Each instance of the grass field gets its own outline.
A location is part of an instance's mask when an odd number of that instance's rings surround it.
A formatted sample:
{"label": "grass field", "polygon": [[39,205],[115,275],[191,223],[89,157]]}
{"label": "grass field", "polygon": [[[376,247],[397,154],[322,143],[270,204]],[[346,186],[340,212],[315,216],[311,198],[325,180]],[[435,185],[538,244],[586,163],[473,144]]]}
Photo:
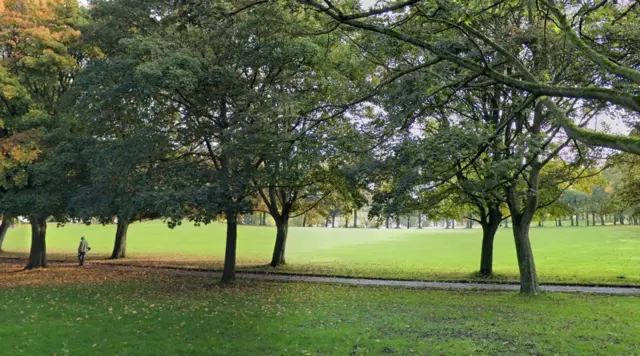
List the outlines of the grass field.
{"label": "grass field", "polygon": [[[423,279],[469,279],[479,266],[481,234],[479,229],[438,230],[434,229],[415,230],[291,228],[287,251],[288,265],[280,271],[303,273],[331,274],[373,277]],[[543,282],[595,283],[604,284],[640,284],[640,228],[631,226],[598,226],[594,227],[532,228],[531,235],[538,271]],[[172,231],[159,222],[146,222],[131,225],[127,249],[129,256],[178,261],[195,266],[218,267],[224,251],[224,224],[196,227],[186,224]],[[61,228],[51,225],[48,231],[48,251],[55,253],[73,253],[81,236],[86,235],[93,248],[91,253],[94,258],[107,256],[111,251],[115,226],[90,226],[71,224]],[[274,241],[275,227],[240,226],[239,230],[238,257],[244,266],[268,263]],[[496,238],[494,268],[498,279],[517,281],[517,270],[514,245],[510,229],[501,229]],[[27,252],[29,247],[29,229],[25,226],[11,230],[5,243],[5,250]]]}
{"label": "grass field", "polygon": [[1,355],[286,355],[435,354],[458,355],[483,354],[518,355],[564,354],[579,355],[637,355],[640,348],[640,298],[581,295],[549,294],[534,298],[523,297],[515,293],[433,291],[291,283],[243,282],[230,287],[219,287],[211,278],[186,276],[137,276],[107,271],[53,268],[46,271],[21,272],[0,274]]}

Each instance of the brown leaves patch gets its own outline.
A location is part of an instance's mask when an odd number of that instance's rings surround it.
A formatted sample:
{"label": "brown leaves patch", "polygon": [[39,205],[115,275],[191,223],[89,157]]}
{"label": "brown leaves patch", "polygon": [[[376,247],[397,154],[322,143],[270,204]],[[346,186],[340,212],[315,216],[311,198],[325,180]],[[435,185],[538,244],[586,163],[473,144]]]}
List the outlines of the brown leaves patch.
{"label": "brown leaves patch", "polygon": [[47,285],[88,283],[91,284],[98,284],[110,281],[139,280],[148,278],[150,274],[147,270],[128,270],[109,268],[80,267],[68,263],[57,264],[49,268],[32,270],[24,270],[24,265],[10,264],[0,264],[0,287],[7,287],[25,285]]}

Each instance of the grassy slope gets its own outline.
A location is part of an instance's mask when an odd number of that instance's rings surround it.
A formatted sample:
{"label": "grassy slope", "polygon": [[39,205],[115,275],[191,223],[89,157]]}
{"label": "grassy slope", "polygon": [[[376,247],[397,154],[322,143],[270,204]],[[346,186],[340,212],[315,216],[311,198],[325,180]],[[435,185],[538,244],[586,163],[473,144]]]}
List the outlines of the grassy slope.
{"label": "grassy slope", "polygon": [[[479,264],[481,230],[390,230],[291,228],[287,249],[288,265],[284,270],[294,272],[323,273],[375,277],[431,279],[469,279]],[[640,227],[598,227],[532,228],[532,240],[538,270],[543,282],[640,284]],[[174,258],[198,260],[197,264],[207,265],[210,260],[213,265],[222,258],[224,247],[224,224],[197,227],[186,225],[171,231],[157,221],[132,225],[129,234],[128,252],[130,256],[155,255]],[[73,252],[81,235],[87,236],[92,246],[94,255],[107,255],[111,250],[115,227],[69,225],[63,228],[49,228],[48,249],[53,252]],[[238,257],[242,260],[265,264],[269,259],[274,240],[275,229],[268,227],[241,226],[239,230]],[[495,250],[495,271],[501,279],[516,280],[517,274],[514,244],[509,229],[501,229],[496,239]],[[7,250],[28,251],[29,241],[28,228],[10,230],[5,246]]]}
{"label": "grassy slope", "polygon": [[53,286],[18,286],[0,288],[1,354],[14,355],[23,354],[188,355],[332,355],[393,353],[398,354],[496,354],[513,355],[536,354],[636,354],[640,348],[640,298],[553,294],[531,299],[513,293],[449,292],[303,284],[255,283],[223,288],[215,286],[210,280],[192,276],[160,281],[129,281]]}

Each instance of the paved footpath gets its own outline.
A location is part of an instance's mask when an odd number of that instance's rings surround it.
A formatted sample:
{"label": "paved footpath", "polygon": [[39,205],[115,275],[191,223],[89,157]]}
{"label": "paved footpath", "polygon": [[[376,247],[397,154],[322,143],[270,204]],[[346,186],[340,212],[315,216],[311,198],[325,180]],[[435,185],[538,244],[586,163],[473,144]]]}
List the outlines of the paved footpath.
{"label": "paved footpath", "polygon": [[[505,291],[519,291],[519,285],[515,284],[470,283],[452,282],[433,282],[402,280],[392,280],[360,278],[348,278],[294,275],[271,273],[254,273],[238,272],[236,275],[239,280],[284,281],[335,284],[366,286],[375,286],[409,288],[456,290],[482,290]],[[632,287],[579,286],[563,285],[541,285],[542,290],[548,292],[579,293],[618,295],[640,295],[640,288]],[[206,275],[217,278],[221,278],[221,273],[213,271],[155,267],[151,268],[132,266],[121,266],[109,265],[109,268],[121,268],[125,269],[144,268],[157,273],[164,273],[178,275],[190,275],[199,276]],[[107,265],[101,263],[100,267],[93,264],[92,268],[102,268]]]}

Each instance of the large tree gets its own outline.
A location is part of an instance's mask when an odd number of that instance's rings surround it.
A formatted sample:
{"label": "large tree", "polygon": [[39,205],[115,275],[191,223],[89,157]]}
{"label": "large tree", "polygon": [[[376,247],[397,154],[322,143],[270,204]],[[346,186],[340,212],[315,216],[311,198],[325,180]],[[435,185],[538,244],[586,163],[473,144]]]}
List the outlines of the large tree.
{"label": "large tree", "polygon": [[64,133],[73,129],[66,116],[61,113],[60,106],[63,95],[68,91],[84,57],[78,46],[80,34],[78,28],[84,21],[82,10],[76,1],[64,0],[33,1],[25,0],[15,1],[7,0],[3,4],[0,20],[0,116],[2,120],[2,186],[5,193],[2,210],[5,216],[19,215],[28,216],[32,227],[32,241],[29,261],[26,268],[46,267],[46,220],[48,216],[60,213],[63,208],[56,200],[60,199],[59,192],[47,190],[56,184],[49,179],[56,175],[47,173],[45,169],[57,169],[66,165],[55,167],[47,164],[46,160],[54,157],[51,153],[56,145],[64,142]]}
{"label": "large tree", "polygon": [[[438,60],[446,60],[459,68],[461,78],[483,77],[488,83],[498,83],[534,94],[551,113],[550,119],[563,128],[567,136],[590,145],[607,147],[640,154],[640,142],[638,138],[592,131],[581,127],[566,114],[551,97],[573,98],[611,106],[633,113],[636,123],[640,108],[636,87],[640,84],[640,72],[636,56],[640,11],[634,2],[629,3],[580,1],[576,3],[559,3],[553,0],[486,1],[444,2],[428,0],[414,0],[383,2],[369,11],[359,11],[347,6],[314,0],[299,0],[303,3],[325,13],[337,22],[389,37],[423,51],[425,60],[416,66],[416,70],[426,70]],[[467,38],[478,51],[476,57],[465,56],[459,45]],[[540,60],[526,63],[536,51]]]}

